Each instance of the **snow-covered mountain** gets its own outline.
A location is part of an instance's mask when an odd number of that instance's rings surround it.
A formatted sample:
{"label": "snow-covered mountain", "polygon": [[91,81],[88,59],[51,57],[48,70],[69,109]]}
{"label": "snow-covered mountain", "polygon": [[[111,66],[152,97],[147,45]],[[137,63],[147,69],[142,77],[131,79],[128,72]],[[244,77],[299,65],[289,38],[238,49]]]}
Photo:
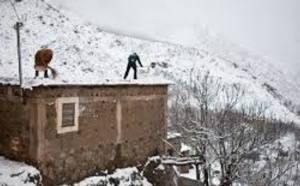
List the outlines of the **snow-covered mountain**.
{"label": "snow-covered mountain", "polygon": [[[105,32],[96,25],[84,21],[72,13],[56,8],[44,1],[37,1],[23,0],[19,2],[14,2],[16,12],[9,0],[1,0],[0,5],[0,40],[1,44],[0,51],[0,81],[5,84],[19,84],[18,68],[15,24],[19,16],[24,25],[21,29],[21,42],[23,81],[23,87],[28,88],[42,84],[104,84],[127,83],[163,83],[170,79],[176,87],[179,83],[187,83],[191,76],[196,76],[191,71],[201,73],[209,71],[212,76],[227,84],[240,84],[246,88],[245,102],[266,102],[270,105],[269,112],[279,118],[300,123],[299,117],[296,113],[295,106],[300,104],[300,86],[262,59],[251,55],[239,48],[227,43],[222,39],[206,34],[201,35],[202,46],[191,47],[150,40],[146,40]],[[34,79],[33,59],[35,52],[43,46],[49,47],[54,50],[54,57],[50,65],[58,70],[59,74],[57,80],[40,78]],[[127,57],[132,52],[138,52],[145,67],[139,69],[139,80],[122,80],[127,63]],[[155,69],[150,67],[151,61],[156,63]]]}

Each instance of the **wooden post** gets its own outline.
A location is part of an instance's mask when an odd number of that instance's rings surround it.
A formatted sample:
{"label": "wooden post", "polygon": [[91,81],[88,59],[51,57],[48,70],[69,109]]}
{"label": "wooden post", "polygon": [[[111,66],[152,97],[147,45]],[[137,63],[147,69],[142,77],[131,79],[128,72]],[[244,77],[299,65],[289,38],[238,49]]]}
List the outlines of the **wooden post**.
{"label": "wooden post", "polygon": [[197,163],[195,163],[196,173],[196,180],[200,180],[200,175],[199,168],[199,164]]}

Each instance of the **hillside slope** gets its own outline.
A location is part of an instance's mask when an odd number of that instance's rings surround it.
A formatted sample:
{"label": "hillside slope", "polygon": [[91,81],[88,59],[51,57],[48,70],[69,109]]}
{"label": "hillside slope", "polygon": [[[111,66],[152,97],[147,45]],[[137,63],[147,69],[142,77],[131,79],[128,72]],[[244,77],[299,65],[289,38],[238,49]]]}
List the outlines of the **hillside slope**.
{"label": "hillside slope", "polygon": [[[57,9],[44,1],[35,2],[24,0],[14,5],[24,24],[21,30],[23,87],[28,88],[42,84],[85,84],[146,83],[164,83],[166,79],[172,81],[175,87],[179,84],[187,84],[191,76],[195,76],[209,71],[212,76],[219,79],[226,84],[240,84],[246,88],[246,95],[243,101],[250,103],[254,102],[269,103],[268,113],[274,115],[279,118],[300,123],[299,117],[288,109],[283,103],[290,100],[294,104],[300,104],[300,97],[296,95],[300,92],[300,88],[294,84],[265,61],[247,54],[214,38],[203,38],[204,44],[199,47],[187,47],[180,45],[143,40],[105,32],[95,25],[83,21],[72,13]],[[1,8],[0,15],[0,39],[1,43],[0,54],[0,83],[18,84],[18,68],[16,42],[16,35],[13,26],[18,20],[10,1],[0,1]],[[50,65],[58,70],[59,74],[57,80],[40,78],[34,79],[33,58],[34,54],[42,45],[54,49],[54,58]],[[139,54],[145,67],[139,69],[139,80],[122,80],[123,75],[126,68],[128,55],[133,51]],[[148,67],[152,61],[157,64],[155,68]],[[271,91],[270,87],[274,88],[275,92]]]}

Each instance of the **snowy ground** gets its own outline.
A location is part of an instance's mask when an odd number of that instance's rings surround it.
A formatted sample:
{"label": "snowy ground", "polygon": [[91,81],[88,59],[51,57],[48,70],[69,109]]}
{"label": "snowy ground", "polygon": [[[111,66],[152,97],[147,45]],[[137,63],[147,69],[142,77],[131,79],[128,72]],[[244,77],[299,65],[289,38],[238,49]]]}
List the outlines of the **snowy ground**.
{"label": "snowy ground", "polygon": [[[42,179],[39,171],[35,168],[24,163],[17,162],[8,160],[0,156],[0,186],[37,186]],[[118,169],[112,174],[104,176],[96,176],[87,178],[79,182],[74,184],[74,186],[92,186],[97,184],[99,185],[114,186],[114,181],[118,180],[119,186],[128,186],[132,185],[137,186],[153,186],[144,177],[140,176],[136,167],[128,167],[130,168]],[[68,185],[63,185],[66,186]]]}
{"label": "snowy ground", "polygon": [[137,186],[152,186],[146,179],[142,177],[138,174],[138,170],[134,167],[130,167],[132,168],[118,169],[113,173],[113,174],[105,176],[97,176],[88,178],[76,184],[73,185],[76,186],[88,186],[97,184],[110,186],[114,186],[115,184],[112,182],[109,181],[112,179],[116,179],[120,180],[120,186],[128,186],[132,185]]}
{"label": "snowy ground", "polygon": [[41,177],[39,171],[35,168],[31,166],[29,166],[24,163],[16,162],[8,160],[3,157],[0,156],[0,185],[3,186],[35,186],[41,181]]}

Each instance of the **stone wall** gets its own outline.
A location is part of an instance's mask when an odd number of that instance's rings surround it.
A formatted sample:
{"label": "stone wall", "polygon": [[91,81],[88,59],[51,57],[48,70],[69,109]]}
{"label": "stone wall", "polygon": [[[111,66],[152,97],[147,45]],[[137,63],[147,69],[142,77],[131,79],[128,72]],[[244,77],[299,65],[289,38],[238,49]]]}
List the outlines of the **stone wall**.
{"label": "stone wall", "polygon": [[20,94],[20,89],[13,87],[0,86],[0,154],[14,160],[30,162],[31,161],[30,154],[31,153],[30,138],[31,131],[30,124],[30,118],[29,114],[31,113],[32,106],[29,104],[24,103],[19,96]]}
{"label": "stone wall", "polygon": [[[123,85],[119,86],[83,87],[78,86],[56,87],[46,87],[40,88],[28,93],[29,97],[46,97],[39,102],[39,111],[40,123],[39,140],[40,144],[38,150],[39,168],[44,176],[44,179],[49,180],[52,184],[56,184],[77,181],[100,170],[136,165],[146,160],[148,156],[156,155],[164,152],[164,145],[161,139],[165,137],[166,128],[167,86],[149,85],[145,86],[137,85],[132,85],[128,86]],[[61,97],[79,97],[79,130],[75,132],[71,132],[62,134],[58,134],[56,130],[56,118],[57,120],[55,101]]]}
{"label": "stone wall", "polygon": [[[134,85],[92,86],[42,86],[21,92],[21,89],[15,86],[0,85],[0,154],[10,158],[36,165],[42,173],[46,185],[56,185],[80,180],[101,170],[130,166],[143,162],[150,156],[165,153],[164,143],[161,138],[166,138],[167,85]],[[57,109],[56,100],[63,97],[79,97],[79,126],[78,131],[59,134],[57,130]]]}

